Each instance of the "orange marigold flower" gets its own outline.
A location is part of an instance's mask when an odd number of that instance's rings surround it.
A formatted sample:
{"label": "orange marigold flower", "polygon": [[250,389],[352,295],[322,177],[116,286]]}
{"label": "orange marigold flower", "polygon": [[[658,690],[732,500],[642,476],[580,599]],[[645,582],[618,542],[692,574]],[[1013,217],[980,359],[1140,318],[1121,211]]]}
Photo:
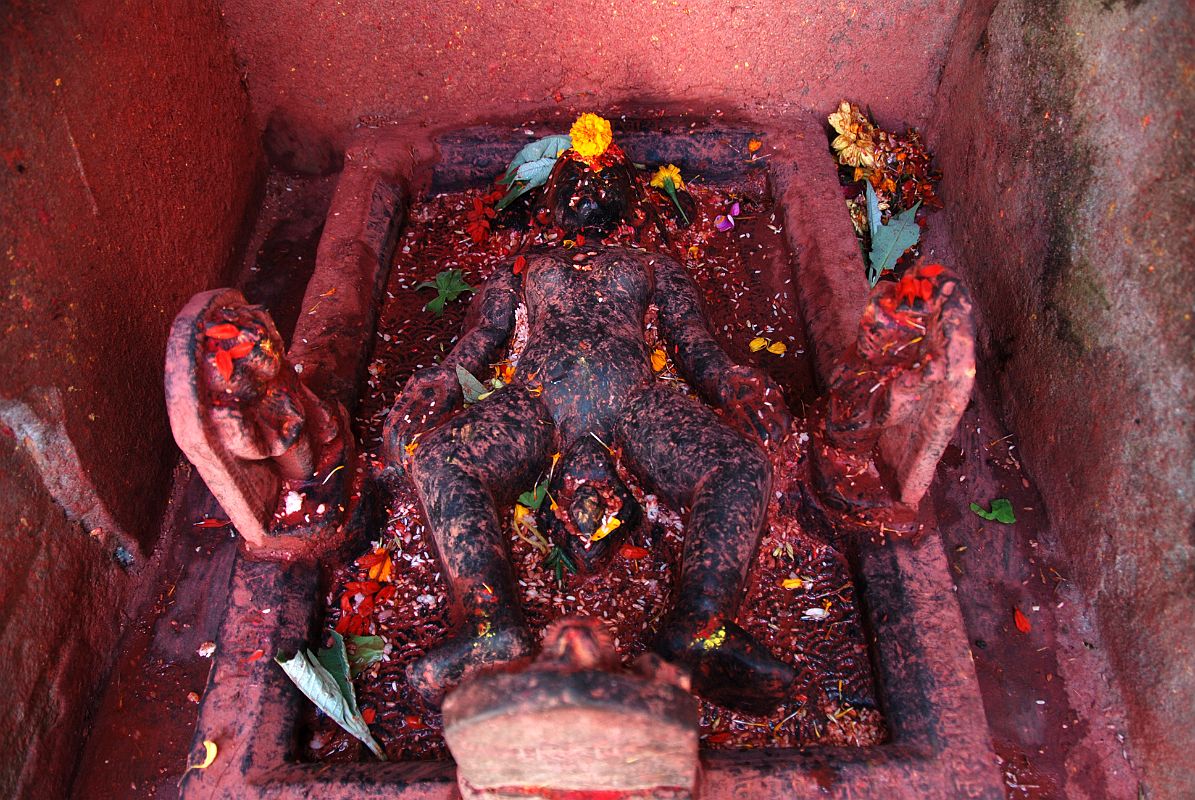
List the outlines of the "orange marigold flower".
{"label": "orange marigold flower", "polygon": [[612,129],[609,121],[593,113],[583,113],[574,123],[570,131],[570,135],[573,149],[581,158],[587,161],[593,161],[601,157],[612,143]]}

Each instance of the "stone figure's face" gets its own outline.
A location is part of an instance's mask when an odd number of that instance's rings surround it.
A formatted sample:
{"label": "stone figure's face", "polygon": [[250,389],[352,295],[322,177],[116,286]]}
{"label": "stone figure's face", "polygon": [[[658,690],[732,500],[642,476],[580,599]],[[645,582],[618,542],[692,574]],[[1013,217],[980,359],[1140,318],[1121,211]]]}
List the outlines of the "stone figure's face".
{"label": "stone figure's face", "polygon": [[[207,327],[231,325],[240,331],[238,335],[214,341],[213,356],[204,359],[207,386],[212,405],[233,411],[240,420],[246,435],[268,454],[276,457],[287,451],[301,435],[306,423],[297,378],[284,359],[283,342],[266,311],[258,305],[217,310]],[[231,371],[225,373],[214,353],[221,349],[230,355]]]}
{"label": "stone figure's face", "polygon": [[241,405],[253,405],[273,389],[285,388],[289,377],[284,370],[284,346],[281,338],[265,310],[258,305],[219,310],[207,326],[231,324],[240,330],[240,334],[234,338],[214,342],[215,348],[229,351],[233,369],[229,375],[223,374],[215,358],[205,359],[208,386],[214,399],[236,402]]}
{"label": "stone figure's face", "polygon": [[546,202],[554,222],[570,234],[584,231],[609,232],[630,215],[633,183],[628,165],[619,163],[595,171],[583,163],[570,159],[561,159],[549,181]]}
{"label": "stone figure's face", "polygon": [[877,358],[899,354],[905,346],[924,336],[925,332],[926,315],[911,310],[901,311],[891,311],[886,304],[873,298],[866,306],[861,320],[857,341],[859,352],[866,357]]}

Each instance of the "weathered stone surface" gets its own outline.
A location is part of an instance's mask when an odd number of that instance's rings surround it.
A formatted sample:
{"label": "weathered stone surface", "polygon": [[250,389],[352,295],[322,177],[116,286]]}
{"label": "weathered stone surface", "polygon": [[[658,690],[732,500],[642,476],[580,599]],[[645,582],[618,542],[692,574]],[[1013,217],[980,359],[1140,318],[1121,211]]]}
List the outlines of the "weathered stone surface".
{"label": "weathered stone surface", "polygon": [[[941,190],[954,265],[971,291],[982,320],[977,336],[981,382],[991,386],[1027,471],[1039,488],[1057,535],[1040,538],[1041,547],[1092,606],[1101,634],[1087,637],[1123,691],[1123,701],[1101,687],[1102,705],[1128,711],[1127,764],[1117,741],[1107,770],[1142,771],[1142,791],[1149,797],[1195,797],[1195,723],[1195,652],[1195,328],[1191,299],[1195,294],[1191,114],[1195,101],[1191,56],[1195,11],[1187,0],[1056,0],[984,0],[963,9],[928,134],[944,174]],[[1067,764],[1070,796],[1099,796],[1085,764]],[[1092,722],[1093,739],[1107,729]]]}
{"label": "weathered stone surface", "polygon": [[154,7],[82,2],[7,4],[0,14],[0,143],[0,246],[4,288],[0,301],[0,398],[25,407],[13,410],[33,424],[22,433],[10,422],[0,424],[0,549],[0,649],[20,662],[7,676],[0,718],[0,797],[68,797],[81,739],[129,614],[153,588],[153,555],[172,471],[177,461],[160,392],[164,334],[176,309],[195,291],[223,282],[241,239],[242,223],[252,206],[261,170],[259,139],[216,2]]}
{"label": "weathered stone surface", "polygon": [[687,677],[651,657],[641,663],[641,674],[620,672],[617,655],[600,620],[565,618],[554,623],[545,636],[543,651],[535,663],[522,671],[482,674],[463,683],[444,703],[445,737],[456,762],[461,793],[468,800],[502,800],[531,797],[557,797],[566,792],[599,792],[610,798],[691,798],[698,771],[697,703],[687,690]]}

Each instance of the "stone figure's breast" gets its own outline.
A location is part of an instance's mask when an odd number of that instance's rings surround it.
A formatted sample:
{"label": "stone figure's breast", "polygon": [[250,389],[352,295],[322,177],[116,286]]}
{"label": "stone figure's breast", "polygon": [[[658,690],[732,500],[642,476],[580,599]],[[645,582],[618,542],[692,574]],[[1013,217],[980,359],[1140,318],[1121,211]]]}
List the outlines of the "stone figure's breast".
{"label": "stone figure's breast", "polygon": [[651,287],[651,276],[639,256],[625,250],[608,250],[592,255],[581,254],[579,263],[548,255],[529,259],[525,291],[531,335],[519,363],[518,377],[532,387],[542,387],[543,397],[565,443],[592,432],[601,435],[608,433],[628,396],[652,377],[642,323]]}

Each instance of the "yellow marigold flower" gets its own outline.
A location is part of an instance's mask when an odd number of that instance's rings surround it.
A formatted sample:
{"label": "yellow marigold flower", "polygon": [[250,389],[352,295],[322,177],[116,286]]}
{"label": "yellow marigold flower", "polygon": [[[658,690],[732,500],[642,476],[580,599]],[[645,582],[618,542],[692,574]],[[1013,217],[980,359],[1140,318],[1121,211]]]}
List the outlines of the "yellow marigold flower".
{"label": "yellow marigold flower", "polygon": [[839,135],[832,142],[833,149],[838,152],[838,157],[841,164],[851,166],[864,166],[868,168],[873,168],[875,163],[874,144],[870,136],[848,132]]}
{"label": "yellow marigold flower", "polygon": [[861,110],[848,101],[842,100],[837,110],[829,115],[828,121],[838,134],[853,133],[864,133],[869,135],[873,132],[873,127]]}
{"label": "yellow marigold flower", "polygon": [[612,129],[609,121],[593,113],[584,113],[574,123],[570,131],[573,150],[583,159],[590,161],[598,158],[604,154],[612,142]]}
{"label": "yellow marigold flower", "polygon": [[666,180],[671,179],[674,189],[679,191],[684,189],[684,185],[679,168],[674,165],[670,164],[669,165],[660,167],[651,179],[650,184],[652,187],[664,189]]}

